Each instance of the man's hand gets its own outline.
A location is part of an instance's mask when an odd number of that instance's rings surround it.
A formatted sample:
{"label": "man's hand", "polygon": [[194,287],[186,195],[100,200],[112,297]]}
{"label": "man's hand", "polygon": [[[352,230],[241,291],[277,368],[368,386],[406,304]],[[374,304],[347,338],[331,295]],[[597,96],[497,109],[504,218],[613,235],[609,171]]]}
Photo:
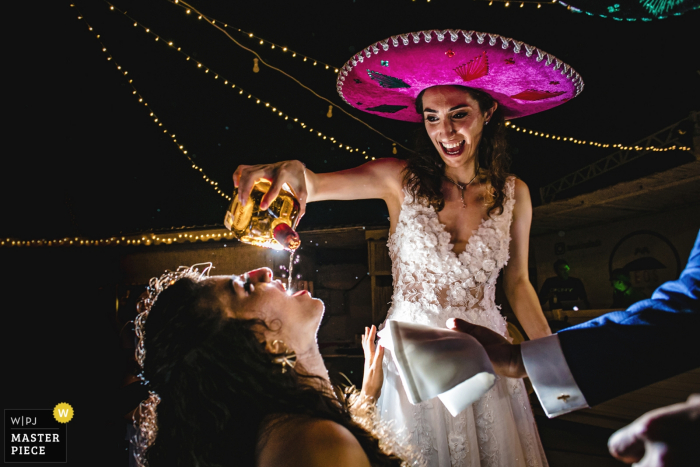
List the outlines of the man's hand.
{"label": "man's hand", "polygon": [[455,318],[447,319],[447,328],[468,334],[475,338],[485,349],[497,374],[512,378],[522,378],[527,376],[520,350],[520,345],[513,345],[509,343],[507,339],[495,332],[487,328],[469,323],[463,320]]}
{"label": "man's hand", "polygon": [[362,338],[362,342],[365,358],[363,383],[361,392],[367,396],[371,397],[377,400],[380,395],[383,382],[383,369],[382,364],[384,353],[384,348],[375,344],[377,329],[374,325],[370,328],[365,327],[365,333]]}
{"label": "man's hand", "polygon": [[648,412],[627,426],[613,434],[608,441],[609,450],[612,455],[626,463],[632,463],[636,462],[638,467],[677,467],[694,465],[697,460],[697,442],[700,438],[700,394],[693,394],[686,402],[664,407]]}

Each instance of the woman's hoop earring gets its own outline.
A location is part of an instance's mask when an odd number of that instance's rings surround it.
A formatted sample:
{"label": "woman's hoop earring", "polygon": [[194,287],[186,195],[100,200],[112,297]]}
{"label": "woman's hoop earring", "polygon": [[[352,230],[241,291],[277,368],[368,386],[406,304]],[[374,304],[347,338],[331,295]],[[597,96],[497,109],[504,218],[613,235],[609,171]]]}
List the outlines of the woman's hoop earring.
{"label": "woman's hoop earring", "polygon": [[274,340],[270,345],[272,353],[276,355],[272,359],[273,362],[282,366],[282,373],[286,373],[287,367],[294,368],[296,364],[297,357],[295,352],[289,348],[282,340]]}

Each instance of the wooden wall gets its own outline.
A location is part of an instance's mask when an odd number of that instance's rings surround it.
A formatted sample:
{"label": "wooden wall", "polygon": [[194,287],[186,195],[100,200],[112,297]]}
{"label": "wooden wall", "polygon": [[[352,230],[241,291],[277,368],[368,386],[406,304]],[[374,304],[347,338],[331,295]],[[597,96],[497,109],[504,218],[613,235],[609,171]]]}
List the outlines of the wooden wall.
{"label": "wooden wall", "polygon": [[657,259],[666,268],[650,271],[640,271],[633,275],[633,284],[650,293],[663,282],[677,278],[680,271],[685,265],[700,228],[700,210],[695,207],[670,212],[624,220],[601,226],[593,226],[543,235],[530,239],[530,267],[536,275],[537,293],[546,278],[554,276],[553,263],[560,258],[566,259],[571,267],[570,275],[583,281],[592,308],[603,309],[609,308],[612,303],[612,290],[609,280],[609,264],[615,270],[638,258],[647,257]]}

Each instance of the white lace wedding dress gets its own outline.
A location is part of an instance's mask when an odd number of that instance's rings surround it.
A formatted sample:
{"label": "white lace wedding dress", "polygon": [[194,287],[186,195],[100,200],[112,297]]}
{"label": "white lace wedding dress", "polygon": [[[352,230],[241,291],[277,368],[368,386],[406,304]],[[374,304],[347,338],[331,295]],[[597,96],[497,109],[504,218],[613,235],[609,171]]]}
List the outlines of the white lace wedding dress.
{"label": "white lace wedding dress", "polygon": [[[415,201],[406,193],[395,233],[390,236],[388,244],[392,263],[394,292],[387,320],[392,319],[442,327],[448,318],[455,317],[487,327],[509,338],[507,326],[494,300],[497,276],[509,258],[510,228],[514,203],[514,177],[509,177],[506,183],[506,197],[503,213],[483,221],[468,241],[465,251],[458,255],[453,252],[450,235],[439,221],[436,211],[425,203]],[[547,465],[523,380],[499,377],[494,387],[478,401],[454,418],[437,398],[413,406],[408,400],[395,366],[387,350],[384,360],[385,379],[378,405],[383,420],[391,421],[395,430],[407,430],[410,442],[419,447],[429,467],[486,466],[513,467]]]}

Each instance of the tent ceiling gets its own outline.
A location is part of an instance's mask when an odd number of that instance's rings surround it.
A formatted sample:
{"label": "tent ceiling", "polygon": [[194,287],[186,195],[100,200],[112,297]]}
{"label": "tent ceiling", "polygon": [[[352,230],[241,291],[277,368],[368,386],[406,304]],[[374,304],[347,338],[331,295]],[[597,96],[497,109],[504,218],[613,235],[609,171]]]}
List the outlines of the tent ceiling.
{"label": "tent ceiling", "polygon": [[569,230],[594,225],[601,225],[625,219],[694,206],[700,206],[700,160],[632,181],[622,183],[590,193],[540,206],[533,210],[533,220],[531,235],[536,236],[563,230]]}

